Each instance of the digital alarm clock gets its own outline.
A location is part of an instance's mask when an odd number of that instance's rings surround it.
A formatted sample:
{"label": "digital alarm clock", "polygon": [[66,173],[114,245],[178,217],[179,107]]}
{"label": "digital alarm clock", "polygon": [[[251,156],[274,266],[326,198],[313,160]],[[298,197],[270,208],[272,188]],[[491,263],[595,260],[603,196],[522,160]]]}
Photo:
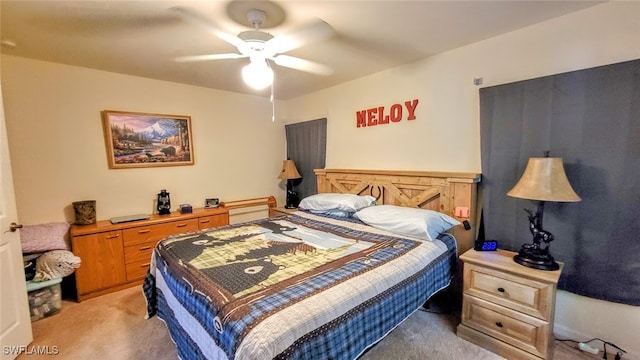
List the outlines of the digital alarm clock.
{"label": "digital alarm clock", "polygon": [[180,204],[179,206],[179,210],[181,214],[183,214],[192,213],[193,211],[192,205],[188,204]]}
{"label": "digital alarm clock", "polygon": [[497,240],[477,240],[474,245],[474,249],[477,251],[496,251],[498,247],[498,243]]}

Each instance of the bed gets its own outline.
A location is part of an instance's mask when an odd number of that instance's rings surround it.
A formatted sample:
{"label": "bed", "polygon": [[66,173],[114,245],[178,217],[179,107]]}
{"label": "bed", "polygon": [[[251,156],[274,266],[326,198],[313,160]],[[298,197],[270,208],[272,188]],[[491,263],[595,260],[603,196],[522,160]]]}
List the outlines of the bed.
{"label": "bed", "polygon": [[[154,250],[151,269],[143,284],[150,317],[156,315],[165,322],[181,359],[355,359],[381,339],[426,302],[432,295],[450,286],[457,270],[457,254],[471,247],[475,231],[476,186],[480,178],[478,174],[390,171],[316,169],[319,194],[329,196],[335,194],[374,200],[377,205],[365,206],[350,216],[328,212],[297,211],[293,213],[226,226],[171,236],[160,241]],[[458,221],[460,225],[450,226],[425,240],[418,234],[402,234],[366,224],[365,210],[379,211],[386,206],[391,209],[429,209]]]}

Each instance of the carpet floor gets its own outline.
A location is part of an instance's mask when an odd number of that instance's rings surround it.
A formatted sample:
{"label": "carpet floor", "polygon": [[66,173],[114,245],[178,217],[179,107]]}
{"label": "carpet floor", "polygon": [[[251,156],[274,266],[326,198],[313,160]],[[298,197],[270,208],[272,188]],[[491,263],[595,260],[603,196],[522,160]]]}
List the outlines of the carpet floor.
{"label": "carpet floor", "polygon": [[[23,360],[44,359],[135,359],[172,360],[177,359],[176,350],[164,323],[156,317],[145,320],[145,301],[140,287],[135,287],[78,303],[63,300],[62,309],[58,314],[40,320],[33,323],[34,340],[29,347],[48,347],[50,353],[57,353],[57,356],[22,353],[17,359]],[[459,320],[459,311],[443,311],[434,306],[427,311],[417,311],[375,346],[359,358],[363,360],[409,359],[455,360],[464,359],[499,360],[504,358],[457,337],[455,330]],[[585,354],[576,349],[573,343],[556,341],[554,360],[599,359],[597,355]]]}

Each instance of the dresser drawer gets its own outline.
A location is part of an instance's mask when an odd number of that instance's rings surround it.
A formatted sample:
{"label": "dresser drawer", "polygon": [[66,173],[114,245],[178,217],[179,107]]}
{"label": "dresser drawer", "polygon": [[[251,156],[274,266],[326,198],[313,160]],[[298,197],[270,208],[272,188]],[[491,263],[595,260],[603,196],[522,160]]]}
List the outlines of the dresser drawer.
{"label": "dresser drawer", "polygon": [[517,311],[548,321],[552,318],[551,308],[554,301],[553,297],[554,293],[554,284],[546,283],[475,265],[466,263],[464,265],[464,293],[493,302]]}
{"label": "dresser drawer", "polygon": [[150,259],[154,248],[157,242],[155,241],[145,243],[137,244],[125,247],[124,250],[125,263],[128,264],[134,262],[142,261]]}
{"label": "dresser drawer", "polygon": [[203,217],[198,218],[198,228],[203,229],[227,225],[229,225],[228,214],[222,214],[218,215],[214,215]]}
{"label": "dresser drawer", "polygon": [[472,328],[537,356],[546,358],[551,335],[548,322],[502,307],[487,301],[470,296],[465,294],[463,298],[462,319],[463,324]]}
{"label": "dresser drawer", "polygon": [[149,257],[148,259],[127,264],[126,265],[126,273],[127,281],[131,281],[144,278],[148,271],[149,270],[151,258]]}
{"label": "dresser drawer", "polygon": [[198,219],[192,218],[194,219],[181,220],[164,223],[132,228],[123,230],[124,242],[125,246],[160,240],[166,236],[179,233],[198,230]]}

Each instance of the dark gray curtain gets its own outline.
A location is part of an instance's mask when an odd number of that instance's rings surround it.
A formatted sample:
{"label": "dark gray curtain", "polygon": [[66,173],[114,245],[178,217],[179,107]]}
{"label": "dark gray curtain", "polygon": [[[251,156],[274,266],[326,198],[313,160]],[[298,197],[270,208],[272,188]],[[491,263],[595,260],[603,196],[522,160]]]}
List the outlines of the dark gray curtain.
{"label": "dark gray curtain", "polygon": [[327,118],[320,119],[287,125],[285,125],[287,146],[287,157],[295,162],[296,166],[303,179],[293,181],[293,186],[300,199],[313,194],[317,194],[317,181],[313,170],[325,168],[326,157],[326,128]]}
{"label": "dark gray curtain", "polygon": [[558,287],[577,294],[599,299],[640,306],[640,237],[639,233],[640,179],[640,59],[627,62],[480,89],[482,166],[483,179],[481,186],[485,239],[498,239],[501,248],[517,251],[522,244],[532,242],[524,208],[535,210],[535,204],[530,201],[511,198],[506,195],[521,176],[529,157],[542,157],[545,150],[549,150],[552,157],[563,157],[568,180],[583,201],[576,203],[545,203],[544,228],[556,236],[549,249],[556,260],[566,263]]}

